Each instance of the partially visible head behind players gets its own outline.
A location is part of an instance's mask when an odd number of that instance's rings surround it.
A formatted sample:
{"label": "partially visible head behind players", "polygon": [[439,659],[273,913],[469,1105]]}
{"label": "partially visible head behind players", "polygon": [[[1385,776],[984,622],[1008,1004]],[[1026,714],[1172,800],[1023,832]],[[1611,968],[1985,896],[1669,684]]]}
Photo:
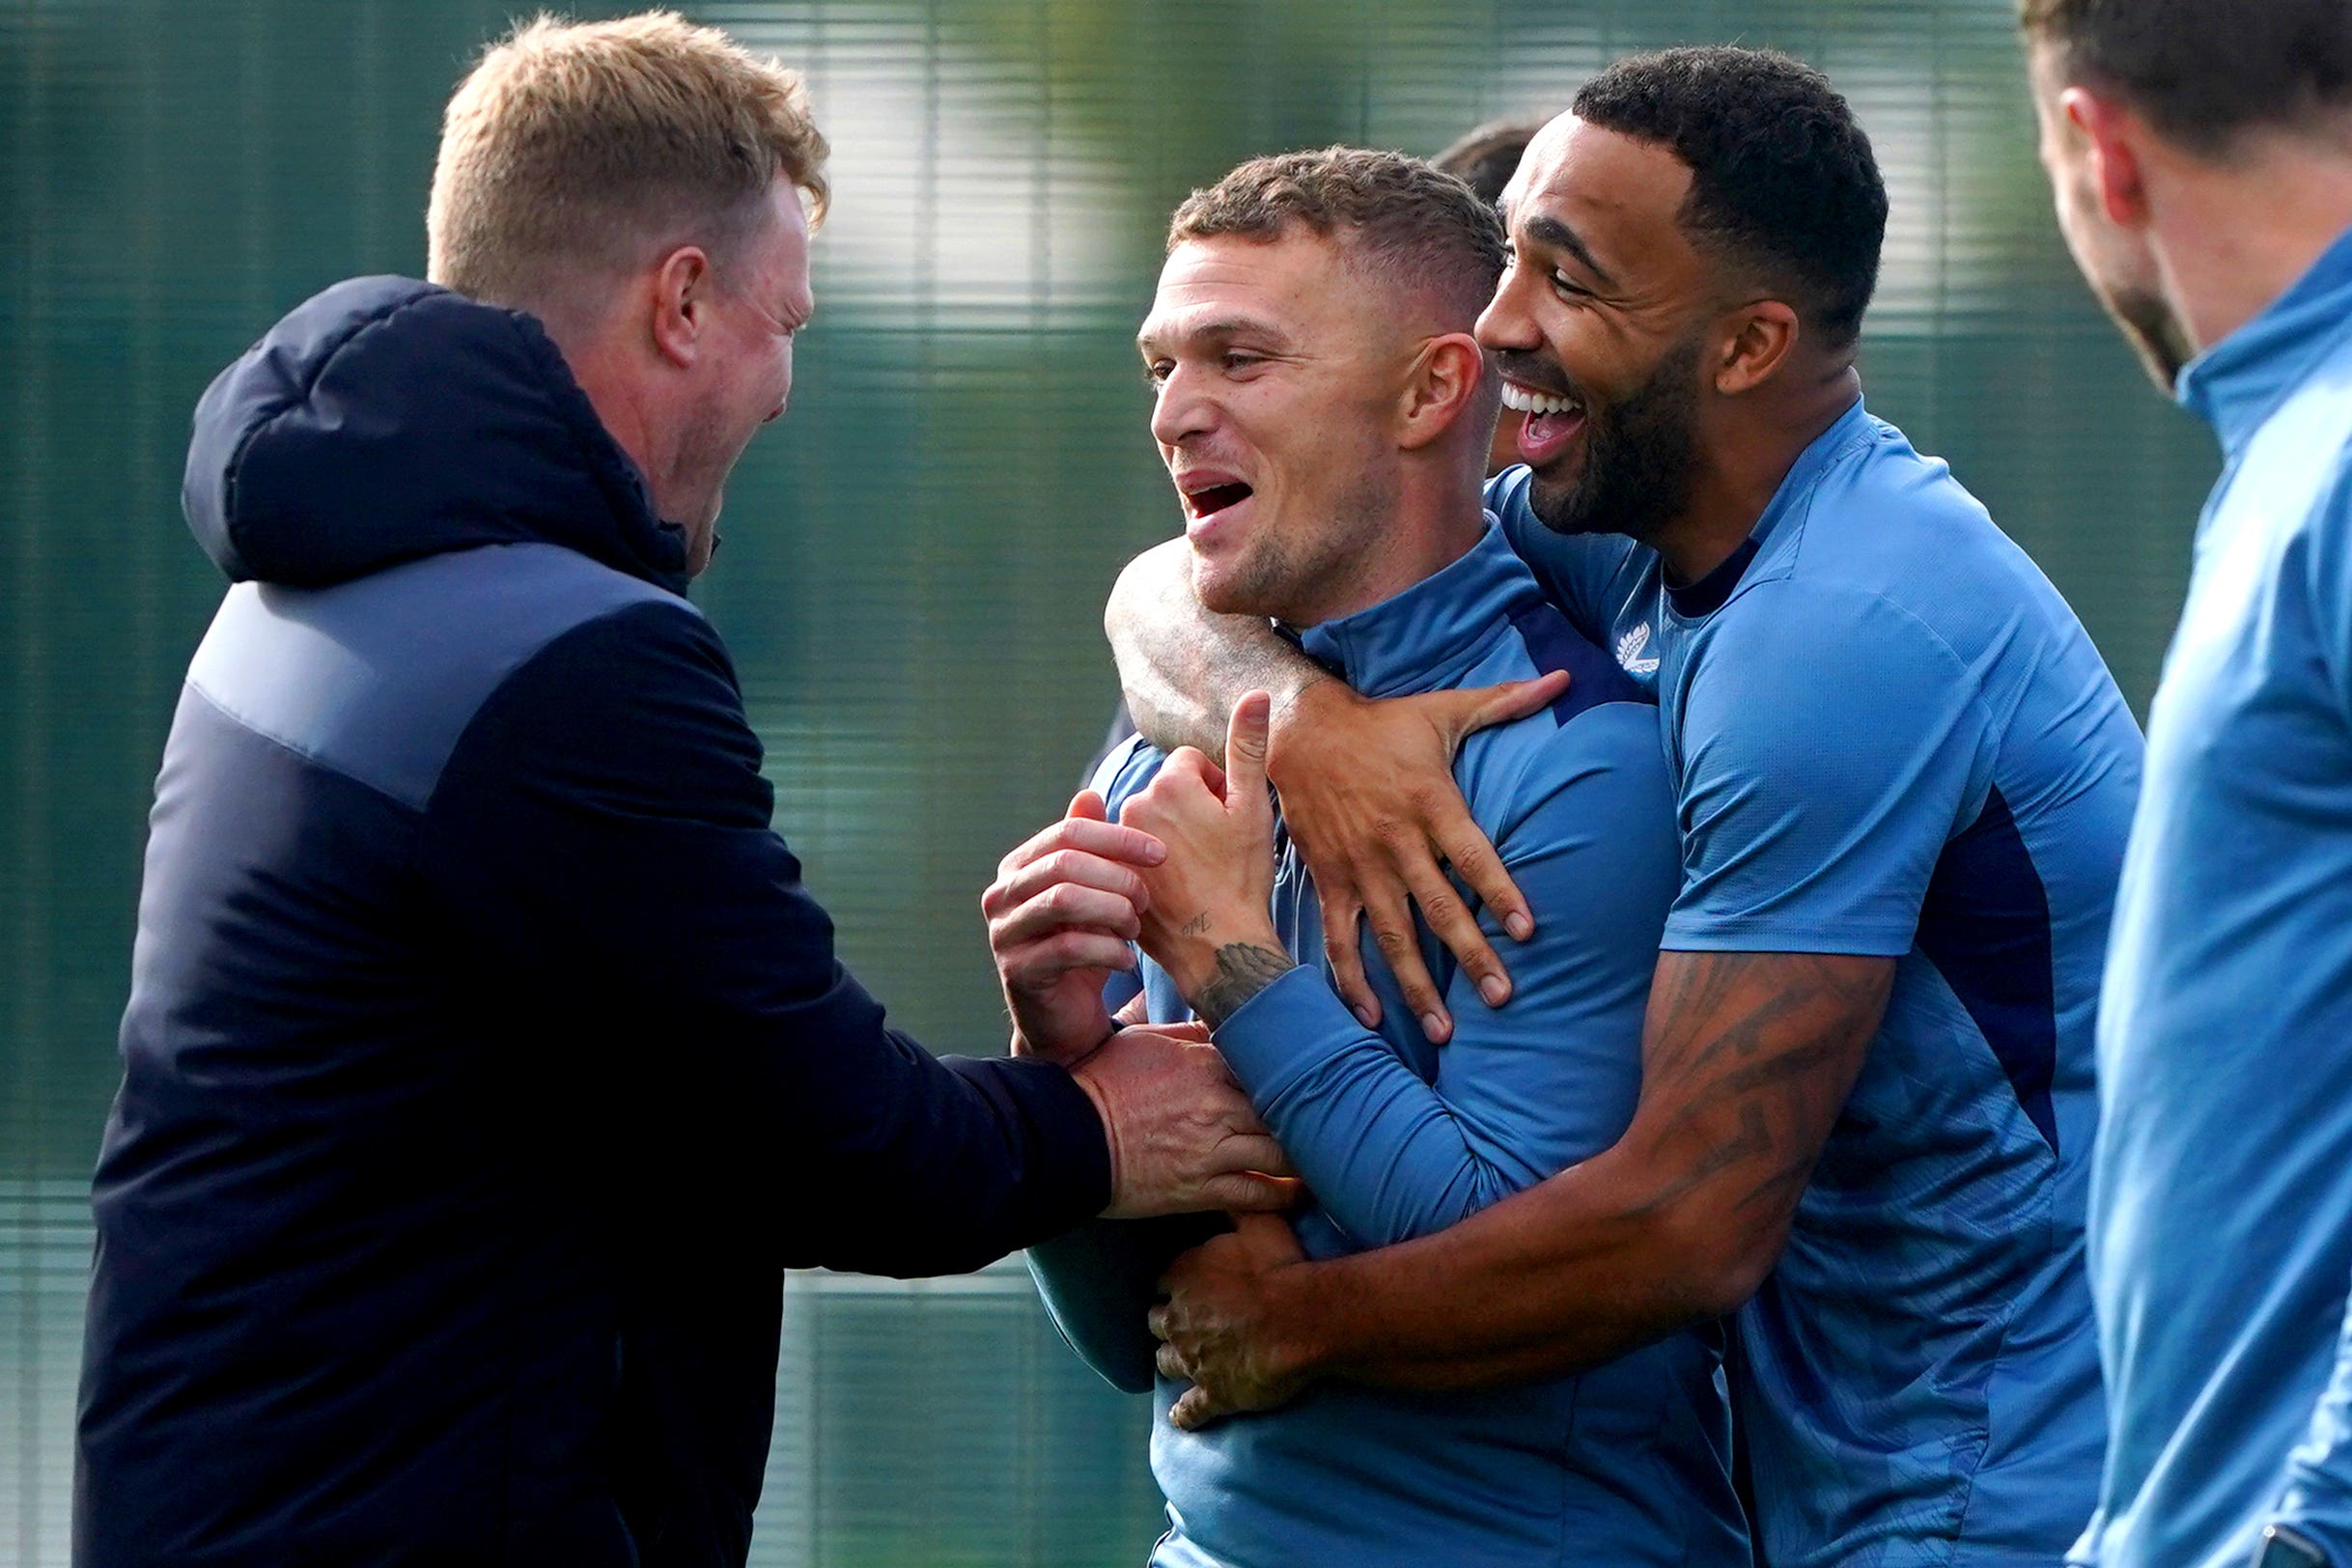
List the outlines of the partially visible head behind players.
{"label": "partially visible head behind players", "polygon": [[1466,133],[1429,159],[1433,166],[1463,181],[1481,200],[1491,205],[1498,201],[1530,141],[1548,120],[1549,116],[1526,116],[1486,122]]}
{"label": "partially visible head behind players", "polygon": [[1818,71],[1782,54],[1738,48],[1686,48],[1628,57],[1597,75],[1529,147],[1503,199],[1516,257],[1478,330],[1506,377],[1506,404],[1528,411],[1520,450],[1534,470],[1531,500],[1538,517],[1560,531],[1610,531],[1649,538],[1683,515],[1694,490],[1736,454],[1785,446],[1792,433],[1851,398],[1851,357],[1878,270],[1888,200],[1868,141],[1845,101]]}
{"label": "partially visible head behind players", "polygon": [[691,571],[706,561],[725,476],[760,423],[781,413],[790,388],[790,335],[809,315],[806,237],[826,204],[826,142],[812,122],[798,76],[670,12],[574,25],[542,15],[490,47],[447,106],[428,212],[429,277],[472,298],[531,312],[544,320],[612,433],[643,468],[661,515],[687,530]]}
{"label": "partially visible head behind players", "polygon": [[[1498,203],[1529,142],[1547,121],[1541,116],[1490,121],[1468,132],[1431,158],[1432,165],[1463,181],[1480,200],[1492,206]],[[1524,416],[1516,410],[1500,410],[1490,443],[1487,470],[1491,476],[1518,462],[1518,436]]]}
{"label": "partially visible head behind players", "polygon": [[[2334,0],[2019,0],[2040,128],[2042,158],[2052,181],[2059,225],[2084,273],[2157,381],[2168,389],[2198,346],[2182,299],[2169,296],[2157,252],[2155,207],[2173,207],[2191,244],[2221,215],[2150,200],[2150,186],[2174,191],[2231,176],[2271,186],[2295,181],[2283,167],[2261,167],[2257,153],[2298,152],[2338,164],[2352,157],[2352,6]],[[2279,215],[2292,219],[2296,191],[2270,188]]]}
{"label": "partially visible head behind players", "polygon": [[1457,180],[1398,153],[1333,148],[1253,159],[1184,201],[1172,218],[1158,295],[1137,339],[1155,393],[1153,432],[1185,505],[1197,591],[1209,608],[1313,624],[1370,604],[1423,575],[1435,512],[1457,530],[1466,501],[1474,539],[1476,493],[1498,390],[1470,332],[1504,263],[1503,234],[1494,211]]}

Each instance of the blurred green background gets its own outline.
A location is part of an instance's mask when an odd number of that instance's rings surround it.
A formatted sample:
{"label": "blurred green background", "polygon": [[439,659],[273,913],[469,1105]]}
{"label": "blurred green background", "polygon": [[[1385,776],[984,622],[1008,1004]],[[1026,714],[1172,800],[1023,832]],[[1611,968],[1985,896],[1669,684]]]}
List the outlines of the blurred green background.
{"label": "blurred green background", "polygon": [[[1146,401],[1129,339],[1151,292],[1165,212],[1246,154],[1341,140],[1430,153],[1480,119],[1555,106],[1617,53],[1682,41],[1777,44],[1827,68],[1867,125],[1892,192],[1885,278],[1863,340],[1869,402],[1951,464],[2075,603],[2137,706],[2144,704],[2180,594],[2191,524],[2217,460],[2203,432],[2151,394],[2071,271],[2049,217],[2006,0],[1399,0],[1334,5],[1159,0],[785,0],[686,8],[805,70],[834,155],[835,215],[816,245],[820,321],[802,341],[791,417],[757,442],[731,488],[723,554],[697,593],[734,648],[778,795],[777,820],[840,925],[846,957],[908,1027],[941,1050],[995,1050],[1001,1031],[974,900],[1001,852],[1057,808],[1101,733],[1114,686],[1097,612],[1119,563],[1178,522],[1145,430]],[[182,670],[223,587],[181,525],[177,497],[188,411],[207,379],[290,305],[342,275],[422,270],[422,213],[441,101],[511,10],[483,0],[0,0],[0,1563],[63,1564],[87,1229],[85,1184],[111,1092],[148,794]],[[1019,1271],[929,1285],[797,1277],[789,1294],[777,1438],[753,1561],[771,1564],[1138,1563],[1159,1527],[1142,1405],[1097,1386],[1053,1338]]]}

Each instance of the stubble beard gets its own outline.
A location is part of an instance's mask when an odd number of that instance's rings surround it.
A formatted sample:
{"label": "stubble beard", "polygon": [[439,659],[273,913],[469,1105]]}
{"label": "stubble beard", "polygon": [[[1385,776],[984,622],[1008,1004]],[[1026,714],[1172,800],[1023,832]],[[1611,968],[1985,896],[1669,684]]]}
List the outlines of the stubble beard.
{"label": "stubble beard", "polygon": [[2140,287],[2111,286],[2098,289],[2101,302],[2160,391],[2170,397],[2175,394],[2180,372],[2198,352],[2175,313],[2158,294]]}
{"label": "stubble beard", "polygon": [[1203,594],[1195,556],[1195,591],[1204,606],[1218,613],[1257,615],[1300,630],[1332,617],[1332,606],[1353,604],[1359,596],[1354,589],[1375,569],[1372,554],[1380,549],[1393,523],[1397,501],[1394,486],[1376,474],[1362,473],[1332,500],[1322,532],[1301,541],[1274,534],[1258,542],[1235,565],[1228,580]]}
{"label": "stubble beard", "polygon": [[1537,519],[1561,534],[1614,533],[1648,542],[1664,522],[1684,510],[1696,467],[1696,367],[1700,345],[1694,336],[1669,349],[1640,386],[1632,395],[1604,409],[1587,401],[1582,472],[1564,486],[1548,486],[1538,471],[1528,495]]}

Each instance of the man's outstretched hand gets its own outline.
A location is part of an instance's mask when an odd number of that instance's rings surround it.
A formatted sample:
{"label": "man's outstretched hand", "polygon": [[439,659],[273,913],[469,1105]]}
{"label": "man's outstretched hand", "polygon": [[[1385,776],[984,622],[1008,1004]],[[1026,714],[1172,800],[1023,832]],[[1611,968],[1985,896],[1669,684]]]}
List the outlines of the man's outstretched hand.
{"label": "man's outstretched hand", "polygon": [[1304,857],[1318,892],[1333,987],[1369,1028],[1378,1023],[1382,1008],[1363,972],[1358,946],[1359,920],[1369,919],[1377,944],[1425,1035],[1441,1045],[1451,1037],[1452,1021],[1416,946],[1413,906],[1474,981],[1490,1006],[1508,1000],[1511,984],[1505,967],[1443,869],[1447,863],[1515,939],[1524,940],[1535,930],[1532,912],[1470,812],[1450,770],[1463,738],[1481,728],[1531,715],[1565,692],[1569,677],[1556,672],[1533,680],[1374,701],[1358,697],[1337,681],[1318,682],[1289,704],[1273,728],[1268,768],[1281,798],[1284,823]]}
{"label": "man's outstretched hand", "polygon": [[1300,1278],[1305,1258],[1288,1222],[1273,1214],[1236,1215],[1235,1229],[1181,1255],[1159,1283],[1169,1301],[1150,1310],[1149,1328],[1161,1342],[1156,1362],[1162,1375],[1191,1384],[1173,1404],[1170,1420],[1180,1429],[1194,1430],[1229,1414],[1276,1407],[1296,1397],[1308,1381],[1304,1359],[1285,1330],[1302,1320],[1284,1286]]}

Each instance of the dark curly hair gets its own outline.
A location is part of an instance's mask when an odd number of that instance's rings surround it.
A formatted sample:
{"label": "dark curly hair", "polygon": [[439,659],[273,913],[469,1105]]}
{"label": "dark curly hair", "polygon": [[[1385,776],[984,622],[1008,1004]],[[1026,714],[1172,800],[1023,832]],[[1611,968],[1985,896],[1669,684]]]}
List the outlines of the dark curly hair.
{"label": "dark curly hair", "polygon": [[2099,84],[2120,93],[2161,131],[2195,151],[2220,154],[2242,130],[2264,126],[2293,127],[2352,103],[2352,9],[2341,0],[2019,0],[2019,23],[2029,41],[2055,49],[2058,69],[2067,80]]}
{"label": "dark curly hair", "polygon": [[1875,287],[1888,210],[1885,187],[1867,138],[1843,98],[1820,71],[1782,53],[1733,47],[1695,47],[1637,55],[1619,61],[1584,85],[1572,110],[1585,124],[1666,148],[1691,168],[1694,179],[1679,220],[1697,244],[1757,273],[1759,280],[1787,291],[1802,322],[1834,348],[1851,346]]}
{"label": "dark curly hair", "polygon": [[1491,296],[1505,261],[1505,237],[1498,213],[1459,180],[1417,158],[1392,152],[1335,146],[1322,150],[1267,155],[1247,160],[1209,188],[1194,190],[1175,211],[1166,238],[1169,250],[1188,239],[1232,237],[1260,241],[1277,240],[1295,224],[1326,237],[1341,232],[1356,253],[1374,269],[1434,293],[1458,314],[1473,320]]}

